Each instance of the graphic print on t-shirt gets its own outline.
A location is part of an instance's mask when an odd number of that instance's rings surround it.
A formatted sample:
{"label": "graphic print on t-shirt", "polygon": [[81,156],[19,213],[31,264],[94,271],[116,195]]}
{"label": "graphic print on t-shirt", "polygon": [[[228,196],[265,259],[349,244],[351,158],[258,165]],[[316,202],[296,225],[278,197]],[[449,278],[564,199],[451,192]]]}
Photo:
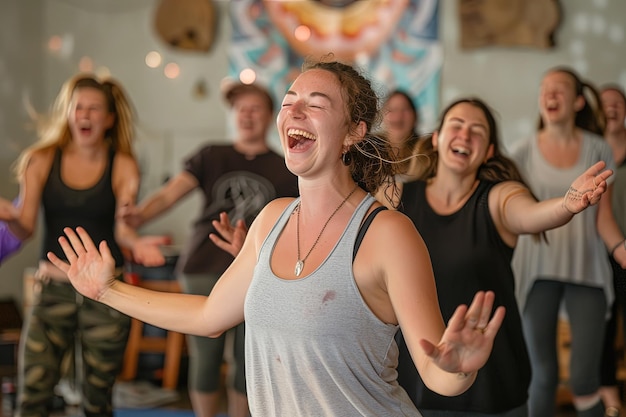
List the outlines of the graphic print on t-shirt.
{"label": "graphic print on t-shirt", "polygon": [[249,171],[233,171],[221,177],[216,181],[212,191],[212,203],[208,212],[219,212],[223,211],[227,212],[231,222],[241,219],[245,219],[248,226],[251,219],[255,217],[268,202],[276,198],[276,190],[272,183],[265,178]]}

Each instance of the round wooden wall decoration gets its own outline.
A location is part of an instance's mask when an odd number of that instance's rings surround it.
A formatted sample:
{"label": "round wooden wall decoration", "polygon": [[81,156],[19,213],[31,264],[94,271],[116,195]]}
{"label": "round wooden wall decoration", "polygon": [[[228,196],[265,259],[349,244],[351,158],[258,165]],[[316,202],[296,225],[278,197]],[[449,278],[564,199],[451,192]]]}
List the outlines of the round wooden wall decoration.
{"label": "round wooden wall decoration", "polygon": [[157,8],[154,23],[158,36],[169,45],[175,48],[193,51],[205,52],[209,50],[214,40],[215,28],[215,7],[212,0],[161,0]]}
{"label": "round wooden wall decoration", "polygon": [[463,49],[468,49],[492,46],[513,47],[519,46],[541,48],[551,48],[555,46],[555,33],[561,21],[561,7],[558,0],[498,0],[480,1],[458,0],[461,32],[460,33],[460,44]]}

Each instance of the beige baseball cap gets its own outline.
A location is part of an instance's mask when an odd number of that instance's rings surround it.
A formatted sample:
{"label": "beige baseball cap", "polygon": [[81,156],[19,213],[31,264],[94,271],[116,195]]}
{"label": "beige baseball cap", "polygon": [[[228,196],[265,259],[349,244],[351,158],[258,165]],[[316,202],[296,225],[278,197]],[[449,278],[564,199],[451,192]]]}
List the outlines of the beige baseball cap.
{"label": "beige baseball cap", "polygon": [[221,87],[224,100],[231,106],[233,105],[237,97],[246,93],[253,93],[265,97],[272,112],[274,111],[274,101],[268,90],[264,87],[257,83],[245,84],[238,81],[229,81],[223,83],[222,88]]}

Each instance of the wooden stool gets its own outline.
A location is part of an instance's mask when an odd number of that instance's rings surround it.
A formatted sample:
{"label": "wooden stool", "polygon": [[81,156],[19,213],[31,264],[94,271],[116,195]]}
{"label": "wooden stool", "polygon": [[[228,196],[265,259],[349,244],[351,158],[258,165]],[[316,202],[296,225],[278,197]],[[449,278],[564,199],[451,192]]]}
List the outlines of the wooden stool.
{"label": "wooden stool", "polygon": [[[166,337],[144,336],[143,331],[144,323],[139,320],[132,318],[128,342],[126,348],[123,367],[119,379],[124,381],[133,380],[137,376],[138,361],[140,353],[163,353],[165,358],[162,373],[162,387],[168,389],[177,389],[180,370],[181,358],[186,349],[185,344],[185,335],[177,332],[167,331]],[[178,282],[174,280],[142,280],[135,274],[127,274],[124,281],[152,290],[170,292],[181,292]]]}

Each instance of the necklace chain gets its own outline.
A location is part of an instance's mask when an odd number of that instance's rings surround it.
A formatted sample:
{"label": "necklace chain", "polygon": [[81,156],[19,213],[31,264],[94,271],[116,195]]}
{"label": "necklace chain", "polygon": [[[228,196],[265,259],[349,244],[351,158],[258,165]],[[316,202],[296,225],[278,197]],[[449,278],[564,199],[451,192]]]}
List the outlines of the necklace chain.
{"label": "necklace chain", "polygon": [[304,257],[305,258],[300,258],[300,248],[299,227],[299,223],[301,202],[299,202],[295,209],[297,217],[296,220],[296,227],[297,249],[297,260],[294,272],[296,276],[300,276],[304,267],[305,262],[320,240],[321,236],[331,220],[357,189],[359,185],[355,185],[353,189],[343,200],[332,213],[323,226],[312,246]]}

